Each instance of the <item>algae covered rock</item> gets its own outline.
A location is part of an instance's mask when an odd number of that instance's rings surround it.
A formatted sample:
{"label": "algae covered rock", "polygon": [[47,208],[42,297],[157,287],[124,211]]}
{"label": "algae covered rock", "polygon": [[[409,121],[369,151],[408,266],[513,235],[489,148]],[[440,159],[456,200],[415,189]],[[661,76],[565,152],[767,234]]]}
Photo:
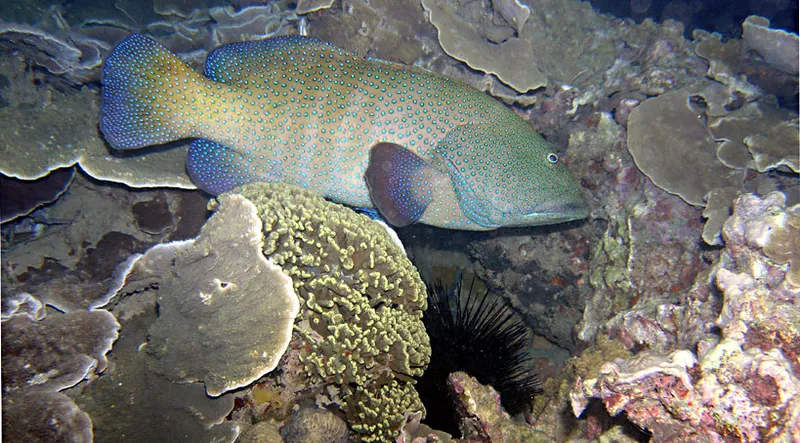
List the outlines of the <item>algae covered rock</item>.
{"label": "algae covered rock", "polygon": [[109,367],[107,355],[118,336],[120,326],[112,314],[105,310],[81,311],[67,313],[47,312],[43,303],[32,294],[19,293],[12,295],[4,295],[0,329],[2,336],[2,430],[6,441],[56,441],[91,442],[93,437],[91,417],[64,392],[82,381],[103,373]]}
{"label": "algae covered rock", "polygon": [[263,255],[290,276],[301,305],[295,328],[299,364],[309,387],[324,389],[326,399],[320,402],[341,408],[357,437],[364,441],[386,441],[398,434],[406,414],[424,409],[413,384],[413,377],[421,376],[430,359],[430,343],[421,320],[426,304],[426,289],[417,272],[401,249],[379,224],[344,207],[330,203],[312,193],[286,185],[259,183],[244,186],[231,192],[241,195],[253,203],[263,223],[264,241]]}
{"label": "algae covered rock", "polygon": [[[732,215],[723,223],[722,235],[725,247],[707,274],[698,276],[689,293],[699,301],[712,284],[720,295],[721,305],[714,310],[719,315],[711,322],[719,331],[694,340],[686,340],[691,334],[691,327],[704,317],[690,312],[700,303],[693,301],[685,304],[684,313],[677,310],[669,316],[650,315],[647,320],[665,330],[670,323],[679,326],[684,338],[661,350],[652,346],[634,356],[614,359],[604,355],[606,363],[577,377],[570,395],[573,411],[577,417],[585,411],[591,398],[600,399],[612,416],[624,411],[628,420],[652,433],[653,440],[694,441],[717,441],[731,435],[743,441],[798,441],[800,437],[800,361],[797,357],[800,353],[800,310],[797,305],[799,290],[792,282],[789,253],[797,206],[786,208],[786,195],[775,191],[762,198],[752,194],[741,195],[734,202]],[[769,255],[774,248],[779,251],[777,259]],[[657,311],[669,309],[665,303]]]}

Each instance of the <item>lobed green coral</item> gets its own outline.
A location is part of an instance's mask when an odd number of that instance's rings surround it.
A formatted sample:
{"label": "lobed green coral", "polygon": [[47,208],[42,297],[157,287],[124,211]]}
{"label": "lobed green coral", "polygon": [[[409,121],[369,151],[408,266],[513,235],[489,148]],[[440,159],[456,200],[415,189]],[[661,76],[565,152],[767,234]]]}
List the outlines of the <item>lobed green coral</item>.
{"label": "lobed green coral", "polygon": [[347,408],[347,417],[354,430],[362,436],[362,440],[366,442],[373,442],[392,441],[399,432],[402,425],[405,421],[406,411],[418,411],[422,409],[418,394],[412,384],[395,379],[388,383],[380,385],[378,390],[368,388],[364,386],[357,386],[353,388],[345,387],[344,397],[351,398],[351,406]]}
{"label": "lobed green coral", "polygon": [[413,377],[422,375],[430,359],[430,343],[421,320],[426,304],[426,289],[418,273],[399,246],[393,243],[384,228],[347,208],[332,204],[309,192],[286,185],[259,183],[244,186],[235,191],[254,203],[263,222],[264,236],[264,255],[291,277],[301,304],[301,312],[295,325],[295,333],[302,341],[300,360],[311,385],[333,385],[339,397],[336,401],[349,420],[351,427],[363,441],[389,440],[398,433],[406,413],[424,409],[413,386]]}

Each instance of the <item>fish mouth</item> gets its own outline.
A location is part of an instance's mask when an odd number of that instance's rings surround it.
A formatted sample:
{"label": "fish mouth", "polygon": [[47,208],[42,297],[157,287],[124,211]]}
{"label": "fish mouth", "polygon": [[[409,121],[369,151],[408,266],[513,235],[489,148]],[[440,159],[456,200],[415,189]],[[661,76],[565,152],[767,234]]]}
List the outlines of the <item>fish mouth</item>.
{"label": "fish mouth", "polygon": [[557,206],[553,212],[556,214],[561,214],[565,221],[583,219],[587,217],[589,213],[588,206],[583,200],[578,202],[571,202]]}
{"label": "fish mouth", "polygon": [[589,212],[588,205],[582,200],[578,201],[570,201],[562,203],[556,203],[547,205],[537,208],[535,212],[531,212],[525,215],[522,222],[517,226],[523,226],[560,223],[584,219],[588,216]]}
{"label": "fish mouth", "polygon": [[527,212],[514,215],[507,213],[501,215],[499,221],[494,221],[488,222],[484,219],[482,224],[475,220],[474,222],[488,229],[493,229],[501,227],[519,227],[536,226],[554,224],[584,219],[588,216],[589,212],[588,205],[582,199],[575,201],[569,201],[558,203],[543,204],[531,209]]}

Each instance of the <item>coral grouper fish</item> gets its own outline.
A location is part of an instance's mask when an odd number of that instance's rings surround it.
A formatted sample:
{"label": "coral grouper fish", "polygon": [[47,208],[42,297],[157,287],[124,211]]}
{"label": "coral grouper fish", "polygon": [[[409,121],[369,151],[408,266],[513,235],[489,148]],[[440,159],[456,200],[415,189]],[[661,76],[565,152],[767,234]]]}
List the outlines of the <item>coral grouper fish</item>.
{"label": "coral grouper fish", "polygon": [[540,225],[585,218],[587,211],[577,184],[547,142],[516,114],[492,98],[463,83],[422,70],[358,56],[312,38],[289,36],[225,45],[209,54],[202,77],[161,45],[141,35],[133,35],[117,46],[105,63],[103,101],[100,128],[115,149],[130,149],[195,137],[188,154],[187,170],[198,186],[214,195],[253,181],[279,181],[303,186],[329,199],[355,207],[376,208],[392,224],[401,226],[416,222],[453,229],[483,230],[506,226]]}

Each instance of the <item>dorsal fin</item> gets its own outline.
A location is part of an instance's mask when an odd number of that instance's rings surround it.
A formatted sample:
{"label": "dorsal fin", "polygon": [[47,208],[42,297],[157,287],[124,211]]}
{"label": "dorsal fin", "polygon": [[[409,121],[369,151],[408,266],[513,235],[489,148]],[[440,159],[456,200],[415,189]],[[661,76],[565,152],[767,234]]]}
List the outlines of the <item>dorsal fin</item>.
{"label": "dorsal fin", "polygon": [[314,67],[321,60],[328,60],[349,55],[346,52],[331,44],[314,38],[301,36],[278,36],[259,41],[239,42],[224,45],[211,52],[207,58],[204,69],[204,73],[209,79],[220,83],[237,85],[255,80],[263,80],[269,77],[270,72],[274,70],[292,68],[297,64],[296,68],[303,68],[312,65],[312,60]]}

